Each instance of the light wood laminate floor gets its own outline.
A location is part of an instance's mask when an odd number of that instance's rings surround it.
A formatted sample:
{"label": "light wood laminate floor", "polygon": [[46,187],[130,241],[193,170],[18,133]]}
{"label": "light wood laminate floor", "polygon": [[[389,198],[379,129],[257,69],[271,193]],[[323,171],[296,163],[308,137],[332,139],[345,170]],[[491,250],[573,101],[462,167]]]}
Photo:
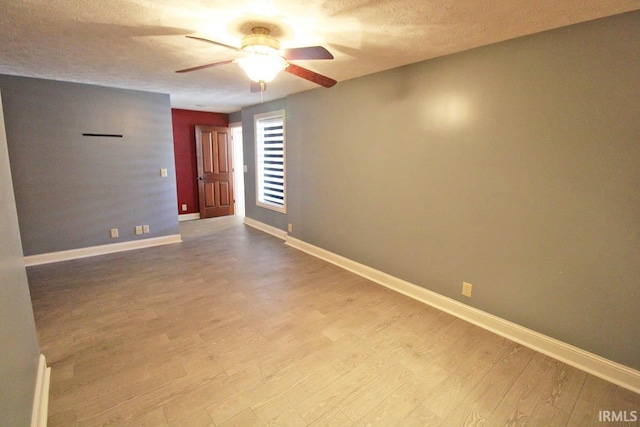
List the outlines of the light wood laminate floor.
{"label": "light wood laminate floor", "polygon": [[244,426],[263,425],[286,426],[430,426],[483,425],[490,426],[599,426],[598,410],[640,411],[640,396],[590,375],[291,248],[278,239],[244,226],[237,217],[184,222],[179,226],[184,243],[27,268],[40,343],[52,371],[48,426]]}

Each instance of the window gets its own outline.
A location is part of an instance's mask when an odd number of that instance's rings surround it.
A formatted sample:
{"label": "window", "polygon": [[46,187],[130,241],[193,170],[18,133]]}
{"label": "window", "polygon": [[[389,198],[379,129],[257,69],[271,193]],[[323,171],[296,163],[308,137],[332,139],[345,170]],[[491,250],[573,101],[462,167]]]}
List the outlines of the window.
{"label": "window", "polygon": [[285,141],[284,110],[254,116],[256,139],[256,173],[257,205],[286,214],[286,198],[285,191],[286,187],[285,172]]}

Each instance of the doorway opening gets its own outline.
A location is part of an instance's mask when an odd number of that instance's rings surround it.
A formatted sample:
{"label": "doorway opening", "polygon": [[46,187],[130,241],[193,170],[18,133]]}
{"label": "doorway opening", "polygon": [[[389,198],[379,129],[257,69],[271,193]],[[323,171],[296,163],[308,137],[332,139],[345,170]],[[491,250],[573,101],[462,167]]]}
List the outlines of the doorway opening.
{"label": "doorway opening", "polygon": [[243,148],[242,123],[239,122],[230,124],[233,152],[233,169],[235,204],[235,215],[242,217],[245,216],[244,172]]}

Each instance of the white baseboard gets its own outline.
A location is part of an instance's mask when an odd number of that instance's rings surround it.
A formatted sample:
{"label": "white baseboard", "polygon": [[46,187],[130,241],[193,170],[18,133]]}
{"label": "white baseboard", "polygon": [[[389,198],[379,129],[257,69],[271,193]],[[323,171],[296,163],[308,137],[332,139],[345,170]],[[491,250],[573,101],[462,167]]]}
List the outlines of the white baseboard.
{"label": "white baseboard", "polygon": [[462,319],[511,340],[572,366],[640,394],[640,372],[633,369],[516,324],[403,280],[287,235],[285,244],[331,263],[372,281]]}
{"label": "white baseboard", "polygon": [[200,219],[200,213],[192,213],[190,214],[182,214],[178,216],[178,220],[179,222],[192,220],[196,220]]}
{"label": "white baseboard", "polygon": [[46,427],[47,423],[48,411],[49,394],[50,376],[51,368],[47,367],[45,356],[41,354],[39,359],[39,363],[36,383],[33,407],[32,412],[31,427]]}
{"label": "white baseboard", "polygon": [[56,262],[76,259],[119,252],[182,242],[180,234],[172,235],[110,244],[49,253],[26,256],[24,258],[25,266],[32,266]]}
{"label": "white baseboard", "polygon": [[247,217],[244,217],[244,224],[251,227],[259,230],[278,238],[282,240],[287,240],[287,232]]}

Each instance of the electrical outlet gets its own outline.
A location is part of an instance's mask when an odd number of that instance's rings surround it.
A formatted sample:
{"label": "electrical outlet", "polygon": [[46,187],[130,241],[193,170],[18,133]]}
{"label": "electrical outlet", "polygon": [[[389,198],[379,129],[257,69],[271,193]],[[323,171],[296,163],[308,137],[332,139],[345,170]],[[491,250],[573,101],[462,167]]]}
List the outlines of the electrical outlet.
{"label": "electrical outlet", "polygon": [[182,203],[181,208],[183,212],[186,211],[187,211],[187,204],[183,204]]}
{"label": "electrical outlet", "polygon": [[471,298],[472,294],[472,284],[465,282],[463,282],[462,293],[462,295]]}
{"label": "electrical outlet", "polygon": [[114,228],[110,229],[110,234],[111,238],[115,238],[119,237],[119,233],[117,228]]}
{"label": "electrical outlet", "polygon": [[292,232],[293,231],[293,227],[292,224],[288,224],[288,232]]}
{"label": "electrical outlet", "polygon": [[135,227],[135,234],[138,235],[143,234],[143,230],[142,226],[138,226],[140,225],[136,226]]}
{"label": "electrical outlet", "polygon": [[143,225],[142,228],[142,230],[144,234],[148,234],[150,232],[149,225]]}

